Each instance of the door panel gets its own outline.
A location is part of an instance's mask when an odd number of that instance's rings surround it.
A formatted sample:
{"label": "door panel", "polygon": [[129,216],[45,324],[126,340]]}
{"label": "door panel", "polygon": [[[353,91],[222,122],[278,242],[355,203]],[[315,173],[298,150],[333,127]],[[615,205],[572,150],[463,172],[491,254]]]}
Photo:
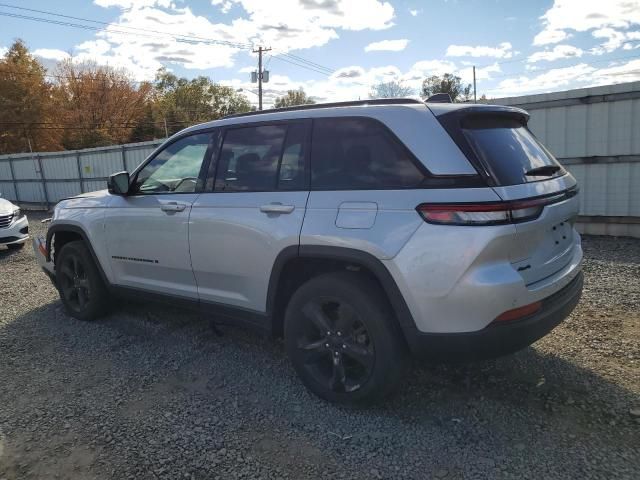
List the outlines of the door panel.
{"label": "door panel", "polygon": [[124,197],[116,197],[107,211],[105,222],[107,242],[115,283],[119,285],[190,297],[197,298],[197,291],[188,250],[188,229],[191,206],[199,194],[176,194]]}
{"label": "door panel", "polygon": [[287,246],[298,245],[308,194],[305,190],[292,192],[203,193],[194,203],[191,215],[190,239],[191,257],[200,299],[204,301],[228,304],[262,312],[266,311],[266,301],[269,277],[277,255]]}
{"label": "door panel", "polygon": [[110,204],[105,216],[105,228],[111,265],[116,284],[131,287],[197,299],[197,290],[189,253],[189,217],[192,205],[198,196],[203,184],[208,159],[214,143],[215,132],[200,132],[171,141],[133,175],[129,196],[116,196]]}

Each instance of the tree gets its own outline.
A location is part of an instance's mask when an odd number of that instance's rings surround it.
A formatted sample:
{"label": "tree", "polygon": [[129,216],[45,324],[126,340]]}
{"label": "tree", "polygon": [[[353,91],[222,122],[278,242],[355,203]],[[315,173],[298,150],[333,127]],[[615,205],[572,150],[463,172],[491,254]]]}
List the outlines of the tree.
{"label": "tree", "polygon": [[471,84],[464,86],[461,81],[461,78],[452,74],[446,73],[441,77],[433,75],[423,80],[421,96],[425,99],[437,93],[448,93],[454,102],[462,102],[468,100],[471,96]]}
{"label": "tree", "polygon": [[281,108],[300,105],[311,104],[315,104],[315,102],[312,98],[308,97],[302,88],[298,90],[288,90],[286,95],[276,98],[274,105],[274,108]]}
{"label": "tree", "polygon": [[153,101],[153,115],[156,125],[164,131],[165,121],[168,133],[171,134],[190,125],[214,120],[230,114],[247,112],[251,110],[251,104],[246,97],[237,93],[233,88],[214,83],[207,77],[202,76],[189,80],[185,78],[180,78],[163,68],[157,72],[154,84]]}
{"label": "tree", "polygon": [[132,133],[145,118],[146,105],[150,97],[151,85],[147,83],[138,84],[124,71],[90,62],[79,63],[69,59],[60,63],[55,73],[59,81],[55,89],[55,98],[61,123],[68,127],[64,130],[63,145],[65,149],[77,149],[126,143],[132,140]]}
{"label": "tree", "polygon": [[372,89],[369,95],[371,99],[380,98],[393,98],[406,97],[414,94],[414,89],[405,85],[400,81],[393,80],[388,82],[381,82],[372,86]]}
{"label": "tree", "polygon": [[16,40],[0,61],[0,153],[59,150],[61,146],[60,139],[62,130],[56,128],[57,117],[51,99],[52,85],[46,81],[46,70],[30,53],[22,40]]}

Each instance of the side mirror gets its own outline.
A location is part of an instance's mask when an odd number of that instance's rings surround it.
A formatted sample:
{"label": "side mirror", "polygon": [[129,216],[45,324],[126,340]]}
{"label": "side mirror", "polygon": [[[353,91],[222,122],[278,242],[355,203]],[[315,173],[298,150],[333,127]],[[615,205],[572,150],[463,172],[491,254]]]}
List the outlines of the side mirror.
{"label": "side mirror", "polygon": [[121,171],[113,174],[109,176],[107,184],[109,193],[117,195],[126,195],[129,190],[129,173],[126,171]]}

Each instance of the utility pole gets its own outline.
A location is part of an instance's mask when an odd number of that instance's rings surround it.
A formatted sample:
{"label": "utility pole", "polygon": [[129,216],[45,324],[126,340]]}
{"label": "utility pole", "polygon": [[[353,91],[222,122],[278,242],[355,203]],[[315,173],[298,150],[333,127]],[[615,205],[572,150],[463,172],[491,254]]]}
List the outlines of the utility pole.
{"label": "utility pole", "polygon": [[474,99],[474,103],[477,103],[476,92],[476,68],[474,64],[473,69],[473,83]]}
{"label": "utility pole", "polygon": [[[262,110],[262,101],[263,93],[262,88],[263,78],[262,57],[264,52],[267,52],[271,50],[271,48],[263,48],[261,45],[257,50],[253,50],[253,53],[258,53],[258,69],[257,76],[258,86],[259,106],[259,110]],[[268,82],[268,76],[266,80]]]}

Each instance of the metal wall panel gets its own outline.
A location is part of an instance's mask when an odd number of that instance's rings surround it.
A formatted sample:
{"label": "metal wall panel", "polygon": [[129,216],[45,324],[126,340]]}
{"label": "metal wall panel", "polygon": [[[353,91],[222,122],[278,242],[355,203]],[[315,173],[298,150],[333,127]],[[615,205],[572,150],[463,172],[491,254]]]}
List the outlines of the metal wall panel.
{"label": "metal wall panel", "polygon": [[10,182],[12,178],[11,171],[11,166],[9,161],[0,161],[0,181],[5,180],[9,180]]}
{"label": "metal wall panel", "polygon": [[122,149],[111,149],[111,150],[99,152],[83,152],[80,156],[80,162],[83,178],[107,177],[113,173],[123,170],[122,153]]}
{"label": "metal wall panel", "polygon": [[77,178],[78,174],[76,154],[75,153],[67,153],[63,155],[51,156],[45,156],[41,157],[42,168],[43,168],[45,177],[47,180],[52,179],[64,179]]}
{"label": "metal wall panel", "polygon": [[40,179],[40,174],[36,157],[28,157],[16,158],[12,160],[14,171],[15,176],[16,180],[21,179]]}
{"label": "metal wall panel", "polygon": [[60,182],[52,181],[47,183],[47,191],[50,203],[55,203],[62,199],[67,198],[81,194],[80,182]]}
{"label": "metal wall panel", "polygon": [[0,198],[4,198],[13,202],[17,201],[15,190],[14,182],[8,181],[4,181],[0,180]]}
{"label": "metal wall panel", "polygon": [[18,194],[21,202],[34,203],[45,205],[45,197],[43,189],[42,183],[38,182],[18,182],[17,184]]}

